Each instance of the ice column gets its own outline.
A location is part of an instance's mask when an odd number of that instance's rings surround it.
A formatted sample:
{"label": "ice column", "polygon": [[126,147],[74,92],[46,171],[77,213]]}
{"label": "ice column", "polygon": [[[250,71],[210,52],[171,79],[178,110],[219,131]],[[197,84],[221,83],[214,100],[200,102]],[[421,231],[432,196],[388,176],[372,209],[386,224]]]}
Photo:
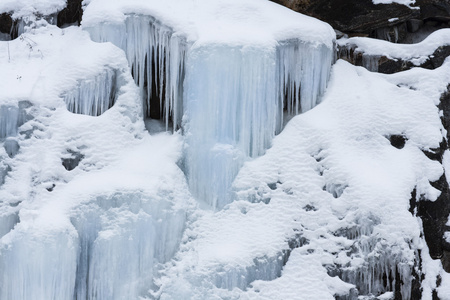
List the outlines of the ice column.
{"label": "ice column", "polygon": [[230,187],[242,164],[249,158],[259,156],[270,146],[272,138],[281,130],[283,123],[283,108],[292,115],[309,110],[316,105],[325,89],[330,72],[333,56],[332,50],[324,45],[315,45],[296,40],[281,42],[277,48],[208,46],[191,49],[187,58],[184,96],[186,144],[185,165],[191,190],[196,197],[215,208],[221,208],[232,201]]}
{"label": "ice column", "polygon": [[8,105],[4,105],[0,106],[0,140],[12,136],[16,136],[18,132],[18,128],[31,118],[27,115],[26,110],[32,104],[27,101],[20,101],[17,106]]}
{"label": "ice column", "polygon": [[0,250],[0,270],[2,271],[0,275],[0,299],[24,299],[49,300],[72,299],[75,284],[77,241],[75,236],[66,232],[52,232],[45,235],[43,240],[41,233],[23,231],[14,235],[12,231],[8,240],[10,243],[3,240]]}
{"label": "ice column", "polygon": [[174,34],[170,28],[161,24],[150,16],[128,15],[125,23],[121,25],[101,24],[97,26],[86,28],[94,41],[103,42],[109,41],[125,51],[135,80],[141,89],[148,116],[153,109],[151,104],[159,106],[159,112],[165,120],[167,129],[170,118],[173,122],[173,128],[177,129],[180,125],[183,112],[182,105],[182,88],[184,73],[184,64],[186,48],[186,43],[183,38]]}
{"label": "ice column", "polygon": [[72,221],[78,232],[80,243],[80,250],[77,265],[77,273],[75,289],[75,299],[81,299],[94,300],[137,299],[141,296],[146,295],[152,286],[154,277],[158,276],[157,267],[158,263],[164,263],[172,257],[178,247],[186,220],[185,210],[174,207],[174,203],[164,200],[165,196],[169,198],[171,194],[163,194],[160,199],[150,199],[137,193],[119,193],[112,196],[100,196],[96,200],[81,206]]}
{"label": "ice column", "polygon": [[205,201],[216,208],[221,208],[229,201],[228,190],[235,176],[246,157],[254,157],[263,153],[264,149],[268,147],[275,132],[280,110],[276,95],[275,57],[272,50],[233,48],[216,46],[193,49],[189,54],[186,69],[185,94],[185,128],[187,145],[186,160],[187,171],[191,190],[198,198]]}
{"label": "ice column", "polygon": [[283,103],[287,113],[293,115],[308,111],[318,104],[320,97],[325,91],[331,70],[333,59],[333,54],[331,49],[325,45],[321,44],[316,45],[298,40],[292,40],[281,42],[277,50],[277,70],[279,82],[279,87],[283,87],[279,91],[280,102]]}

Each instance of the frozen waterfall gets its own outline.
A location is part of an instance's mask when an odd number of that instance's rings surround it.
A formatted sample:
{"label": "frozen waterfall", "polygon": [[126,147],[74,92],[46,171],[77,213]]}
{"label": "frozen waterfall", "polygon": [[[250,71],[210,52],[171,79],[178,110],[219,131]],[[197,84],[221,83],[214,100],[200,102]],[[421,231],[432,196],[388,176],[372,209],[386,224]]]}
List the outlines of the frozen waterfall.
{"label": "frozen waterfall", "polygon": [[171,118],[174,130],[180,126],[182,117],[186,143],[184,164],[191,190],[194,195],[214,208],[221,208],[232,201],[230,187],[241,166],[247,159],[261,155],[270,146],[272,138],[282,130],[284,112],[293,115],[309,110],[319,103],[327,83],[334,57],[333,49],[324,44],[307,42],[297,39],[284,40],[274,47],[260,46],[207,45],[199,46],[187,43],[184,38],[150,16],[128,15],[123,25],[103,23],[87,29],[95,41],[110,41],[125,50],[135,79],[143,94],[148,116],[152,116],[155,105],[158,113],[164,116],[167,128]]}
{"label": "frozen waterfall", "polygon": [[215,208],[221,208],[232,201],[230,190],[231,184],[242,165],[247,159],[261,155],[270,146],[272,139],[282,128],[284,109],[289,114],[297,114],[308,110],[317,105],[325,89],[331,67],[333,55],[332,50],[324,45],[314,45],[297,40],[281,42],[276,49],[228,47],[205,47],[191,50],[187,60],[185,86],[185,124],[187,149],[186,150],[186,167],[191,190],[198,198],[208,203]]}
{"label": "frozen waterfall", "polygon": [[173,121],[173,129],[180,127],[183,112],[182,105],[182,89],[184,74],[184,63],[186,47],[186,43],[184,39],[172,33],[171,29],[151,17],[132,14],[127,16],[125,23],[120,25],[103,24],[93,27],[88,27],[92,40],[100,42],[111,42],[125,51],[132,70],[133,77],[140,88],[144,100],[145,114],[150,117],[158,119],[162,117],[166,123],[166,130],[169,126],[169,121]]}

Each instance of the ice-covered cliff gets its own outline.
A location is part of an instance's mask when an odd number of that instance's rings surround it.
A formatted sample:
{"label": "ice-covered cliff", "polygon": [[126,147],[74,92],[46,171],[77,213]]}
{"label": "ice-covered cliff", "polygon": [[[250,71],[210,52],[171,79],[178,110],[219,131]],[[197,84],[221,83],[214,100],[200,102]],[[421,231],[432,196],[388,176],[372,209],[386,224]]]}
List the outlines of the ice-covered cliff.
{"label": "ice-covered cliff", "polygon": [[356,37],[337,41],[342,52],[337,53],[335,34],[330,25],[264,0],[148,0],[84,0],[82,26],[55,27],[64,1],[2,1],[0,13],[10,13],[20,36],[6,35],[0,46],[0,299],[105,299],[359,299],[414,299],[420,294],[423,299],[449,299],[450,276],[446,273],[445,242],[433,244],[435,237],[446,239],[447,210],[436,211],[432,203],[446,202],[446,168],[448,161],[446,122],[449,110],[443,105],[450,78],[450,61],[433,70],[415,69],[391,75],[373,73],[340,60],[334,64],[338,53],[351,61],[351,55],[363,52],[374,66],[382,56],[425,62],[437,47],[446,46],[447,31],[440,31],[415,47]]}

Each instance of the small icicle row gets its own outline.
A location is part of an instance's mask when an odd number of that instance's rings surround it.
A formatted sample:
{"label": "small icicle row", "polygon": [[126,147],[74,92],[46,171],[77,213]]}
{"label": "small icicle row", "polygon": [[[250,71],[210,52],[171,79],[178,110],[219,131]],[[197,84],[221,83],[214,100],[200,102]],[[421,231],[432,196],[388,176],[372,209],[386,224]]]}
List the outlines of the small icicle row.
{"label": "small icicle row", "polygon": [[91,80],[81,81],[75,89],[67,93],[64,98],[67,108],[71,113],[82,114],[93,116],[99,116],[113,106],[115,100],[116,80],[115,70],[108,70]]}

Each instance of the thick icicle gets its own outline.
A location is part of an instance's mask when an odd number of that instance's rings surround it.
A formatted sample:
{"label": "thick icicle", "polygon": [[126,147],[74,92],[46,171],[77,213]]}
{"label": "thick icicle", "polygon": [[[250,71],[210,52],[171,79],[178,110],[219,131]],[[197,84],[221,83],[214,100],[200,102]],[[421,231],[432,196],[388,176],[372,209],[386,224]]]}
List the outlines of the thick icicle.
{"label": "thick icicle", "polygon": [[152,105],[159,106],[156,113],[165,119],[167,129],[171,118],[175,131],[180,125],[183,112],[182,105],[182,89],[184,74],[184,64],[186,48],[186,43],[184,39],[174,34],[170,28],[161,24],[150,16],[128,15],[124,25],[117,25],[104,24],[87,28],[93,40],[100,42],[110,41],[125,51],[135,80],[141,89],[144,100],[147,115],[154,113],[155,109]]}
{"label": "thick icicle", "polygon": [[22,231],[9,245],[0,248],[0,270],[2,270],[0,277],[0,299],[26,299],[49,300],[72,299],[75,281],[76,267],[76,258],[77,246],[76,237],[66,232],[56,232],[46,235],[44,240],[33,237],[33,233],[24,232]]}
{"label": "thick icicle", "polygon": [[97,76],[92,80],[87,80],[81,81],[75,89],[67,93],[64,98],[67,108],[70,111],[77,114],[83,114],[93,116],[98,116],[102,114],[111,107],[115,103],[116,81],[116,75],[114,70],[109,69],[103,73]]}
{"label": "thick icicle", "polygon": [[72,221],[79,234],[80,248],[77,266],[77,275],[75,289],[75,299],[86,299],[108,300],[117,299],[137,299],[141,296],[146,294],[153,283],[153,277],[157,275],[156,264],[165,262],[172,257],[178,246],[184,227],[186,214],[183,210],[174,208],[171,202],[158,199],[148,199],[137,193],[126,194],[119,193],[109,197],[102,196],[89,203],[80,207]]}
{"label": "thick icicle", "polygon": [[17,106],[8,106],[4,105],[0,106],[0,140],[12,136],[16,136],[18,132],[18,128],[31,118],[26,112],[26,109],[30,107],[31,103],[27,101],[20,101]]}
{"label": "thick icicle", "polygon": [[290,115],[293,115],[308,111],[318,104],[320,97],[324,92],[326,88],[333,61],[333,57],[331,49],[324,45],[315,45],[296,40],[281,42],[277,50],[277,60],[279,84],[279,95],[281,103],[284,103],[284,107]]}
{"label": "thick icicle", "polygon": [[189,183],[193,194],[215,208],[221,208],[232,201],[229,189],[244,160],[261,155],[270,145],[275,134],[281,131],[283,122],[283,107],[292,115],[312,109],[320,100],[320,96],[325,90],[331,67],[333,57],[332,50],[324,45],[314,45],[295,40],[282,42],[276,49],[258,48],[245,48],[221,46],[197,48],[190,51],[187,59],[184,99],[185,113],[185,128],[187,145],[186,152],[186,165]]}

